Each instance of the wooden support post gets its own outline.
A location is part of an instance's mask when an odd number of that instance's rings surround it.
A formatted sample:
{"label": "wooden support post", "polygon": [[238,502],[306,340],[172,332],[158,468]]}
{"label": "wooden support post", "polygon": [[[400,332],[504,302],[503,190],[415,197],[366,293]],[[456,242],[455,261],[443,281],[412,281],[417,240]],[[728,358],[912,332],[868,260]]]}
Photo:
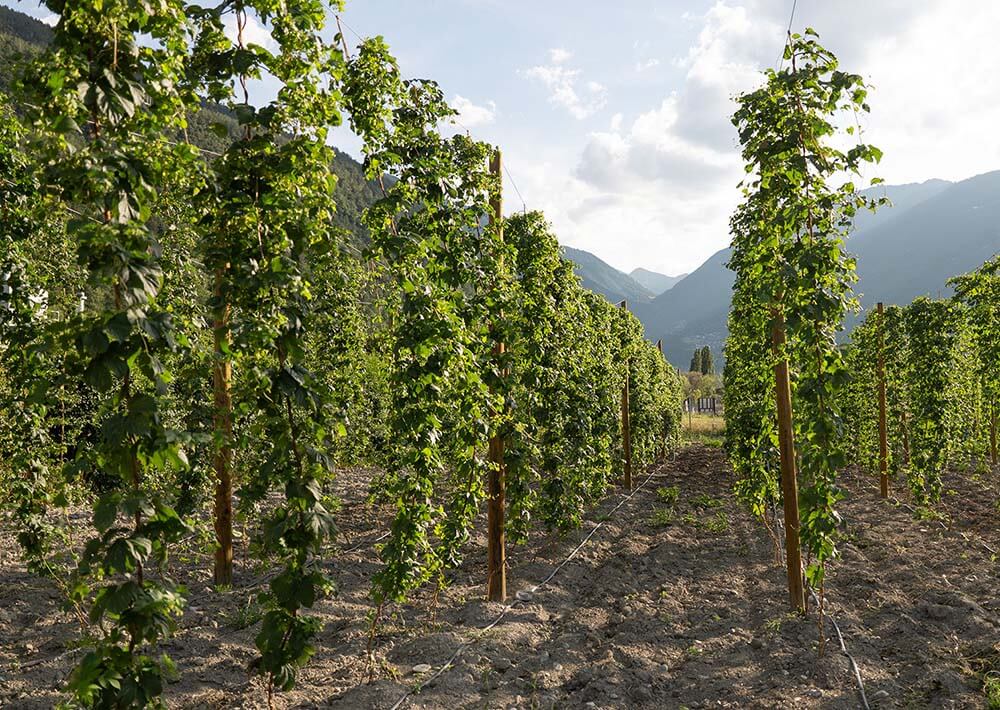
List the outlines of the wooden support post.
{"label": "wooden support post", "polygon": [[232,458],[233,417],[231,393],[232,363],[229,351],[230,332],[229,325],[230,306],[224,300],[223,288],[224,274],[221,268],[216,270],[214,287],[215,313],[213,324],[214,337],[213,400],[214,405],[213,426],[216,439],[213,463],[216,480],[214,507],[214,526],[217,543],[214,562],[214,583],[220,586],[231,586],[233,581],[233,514],[232,503],[233,491]]}
{"label": "wooden support post", "polygon": [[997,405],[991,402],[990,409],[990,450],[991,462],[994,467],[998,465],[998,426]]}
{"label": "wooden support post", "polygon": [[908,426],[908,418],[906,413],[904,410],[901,415],[901,429],[903,452],[903,461],[904,465],[910,465],[910,452]]}
{"label": "wooden support post", "polygon": [[[626,358],[624,363],[625,369],[625,376],[621,398],[622,439],[624,459],[624,476],[623,483],[626,490],[632,490],[632,454],[630,420],[629,383],[629,362]],[[627,312],[627,301],[623,300],[620,304],[621,309]]]}
{"label": "wooden support post", "polygon": [[772,311],[771,342],[774,359],[775,391],[777,408],[782,494],[783,494],[787,577],[790,603],[793,610],[805,613],[805,599],[802,573],[799,528],[795,451],[792,421],[792,406],[788,360],[785,352],[786,334],[783,313],[775,307]]}
{"label": "wooden support post", "polygon": [[[666,415],[664,415],[664,424],[660,439],[661,437],[660,449],[658,453],[658,458],[663,461],[666,457],[667,447],[667,428]],[[658,339],[656,343],[657,350],[661,357],[663,356],[662,339]]]}
{"label": "wooden support post", "polygon": [[885,359],[884,350],[885,346],[884,331],[884,304],[880,301],[877,305],[878,350],[877,365],[877,371],[879,406],[879,456],[880,478],[880,496],[885,500],[888,496],[888,445]]}
{"label": "wooden support post", "polygon": [[[488,600],[498,602],[504,602],[506,598],[505,519],[505,485],[504,440],[498,433],[494,433],[489,440],[488,457],[490,466],[488,492]],[[496,181],[497,185],[490,202],[492,226],[497,230],[499,240],[503,239],[502,194],[502,154],[497,148],[492,157],[490,163],[490,171]],[[493,350],[499,368],[505,352],[505,344],[499,340],[495,340]]]}

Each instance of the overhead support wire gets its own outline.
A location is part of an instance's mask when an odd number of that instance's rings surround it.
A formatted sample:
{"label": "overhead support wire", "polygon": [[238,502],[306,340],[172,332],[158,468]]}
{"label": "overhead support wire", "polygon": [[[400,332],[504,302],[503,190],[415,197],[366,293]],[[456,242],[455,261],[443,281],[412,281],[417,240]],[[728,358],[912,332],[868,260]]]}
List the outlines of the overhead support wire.
{"label": "overhead support wire", "polygon": [[794,20],[797,4],[797,0],[793,0],[788,24],[785,35],[785,40],[781,52],[777,62],[777,70],[780,71],[783,65],[785,48],[787,47],[791,36],[791,30]]}
{"label": "overhead support wire", "polygon": [[522,210],[524,214],[527,214],[527,210],[525,200],[520,192],[516,182],[513,176],[505,163],[503,166],[503,168],[515,191],[522,204]]}

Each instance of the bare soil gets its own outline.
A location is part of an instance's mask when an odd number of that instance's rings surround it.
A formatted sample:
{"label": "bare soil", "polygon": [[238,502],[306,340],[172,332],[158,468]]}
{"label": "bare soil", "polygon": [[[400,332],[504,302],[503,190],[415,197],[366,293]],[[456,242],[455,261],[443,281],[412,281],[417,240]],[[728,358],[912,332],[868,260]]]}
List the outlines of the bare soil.
{"label": "bare soil", "polygon": [[[484,601],[485,539],[472,540],[466,562],[436,599],[428,590],[406,606],[390,610],[377,638],[372,682],[367,655],[369,581],[378,564],[374,546],[385,531],[389,511],[364,503],[370,471],[348,470],[339,478],[341,536],[328,558],[339,592],[315,608],[325,623],[315,655],[292,692],[277,697],[278,708],[388,708],[429,679],[463,648],[450,666],[401,705],[412,708],[855,708],[863,706],[856,680],[828,618],[835,618],[858,665],[871,708],[986,708],[982,678],[1000,672],[1000,605],[994,550],[1000,549],[996,478],[957,472],[946,477],[941,520],[920,520],[907,507],[908,495],[894,484],[902,503],[878,500],[874,482],[851,472],[844,479],[850,494],[841,507],[847,524],[841,559],[832,565],[827,577],[824,655],[818,653],[820,631],[814,607],[806,618],[788,614],[784,570],[762,525],[743,511],[731,497],[732,475],[719,449],[694,444],[636,481],[642,486],[628,499],[612,494],[580,530],[564,537],[539,533],[510,551],[508,582],[511,597],[523,593],[498,624],[483,631],[506,607]],[[168,686],[167,701],[174,708],[266,708],[262,682],[249,674],[257,618],[254,600],[269,572],[241,557],[234,589],[219,593],[210,586],[210,558],[192,548],[174,559],[172,573],[188,586],[189,607],[178,632],[165,646],[178,665],[181,679]],[[60,700],[59,690],[81,651],[73,647],[80,623],[63,609],[57,584],[26,573],[9,530],[0,536],[0,708],[48,708]],[[548,583],[530,593],[589,536],[588,540]],[[674,485],[680,490],[676,504],[665,500]]]}

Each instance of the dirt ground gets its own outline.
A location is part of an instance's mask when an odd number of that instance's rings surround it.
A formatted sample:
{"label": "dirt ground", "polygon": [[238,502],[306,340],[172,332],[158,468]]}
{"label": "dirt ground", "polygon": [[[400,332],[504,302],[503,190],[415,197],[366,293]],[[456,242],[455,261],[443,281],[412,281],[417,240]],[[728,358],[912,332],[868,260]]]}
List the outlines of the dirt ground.
{"label": "dirt ground", "polygon": [[[343,536],[329,566],[340,591],[316,607],[325,622],[316,656],[302,672],[297,689],[278,698],[279,708],[388,708],[429,679],[462,647],[451,666],[399,706],[416,708],[862,708],[857,683],[829,622],[825,625],[825,654],[819,658],[817,614],[804,618],[787,614],[783,567],[775,563],[773,546],[763,527],[744,512],[731,497],[732,476],[718,448],[690,444],[676,458],[637,478],[641,486],[629,500],[612,494],[579,531],[563,538],[541,534],[510,551],[508,587],[523,597],[488,631],[505,606],[484,601],[485,540],[473,539],[465,565],[435,603],[429,591],[391,614],[376,640],[375,680],[368,682],[366,652],[369,578],[376,568],[374,546],[385,529],[386,512],[363,503],[367,472],[347,471],[338,482],[345,505],[338,518]],[[941,520],[920,520],[905,506],[878,500],[872,482],[850,473],[844,480],[851,494],[841,507],[847,525],[841,558],[828,572],[826,604],[860,670],[871,708],[987,708],[982,679],[1000,674],[1000,605],[994,550],[1000,549],[996,479],[958,472],[946,478]],[[180,669],[180,680],[168,686],[167,701],[174,708],[265,708],[262,683],[248,675],[257,617],[254,597],[267,572],[241,560],[236,588],[223,593],[211,590],[208,559],[192,552],[176,560],[174,574],[189,587],[189,607],[178,633],[165,646]],[[44,708],[59,701],[59,688],[81,652],[71,646],[79,631],[75,617],[61,610],[59,590],[51,581],[27,575],[8,532],[0,541],[0,708]],[[588,540],[548,583],[532,592],[587,536]],[[909,497],[895,485],[894,492],[906,503]]]}

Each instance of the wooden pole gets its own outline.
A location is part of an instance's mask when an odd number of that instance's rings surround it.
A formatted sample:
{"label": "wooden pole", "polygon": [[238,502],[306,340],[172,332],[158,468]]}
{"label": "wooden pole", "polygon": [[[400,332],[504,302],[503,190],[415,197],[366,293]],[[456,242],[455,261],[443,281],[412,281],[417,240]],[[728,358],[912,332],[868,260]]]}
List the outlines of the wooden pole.
{"label": "wooden pole", "polygon": [[[666,458],[667,444],[667,428],[666,417],[664,414],[664,424],[660,439],[661,437],[660,449],[657,456],[662,460]],[[662,339],[657,339],[656,346],[661,358],[663,354],[662,343]]]}
{"label": "wooden pole", "polygon": [[787,577],[790,603],[793,610],[805,613],[805,600],[802,574],[794,439],[792,424],[792,408],[789,369],[785,350],[786,336],[783,313],[776,307],[772,312],[771,344],[774,357],[775,392],[777,408],[781,477],[784,511]]}
{"label": "wooden pole", "polygon": [[215,315],[213,323],[214,339],[213,389],[214,412],[213,417],[214,432],[216,437],[213,465],[216,478],[214,509],[214,526],[217,544],[214,561],[214,583],[219,586],[231,586],[233,579],[233,519],[232,500],[233,494],[232,457],[233,416],[231,392],[232,364],[229,348],[230,333],[229,326],[230,308],[223,295],[224,272],[221,268],[216,270],[214,287]]}
{"label": "wooden pole", "polygon": [[[488,492],[488,600],[498,602],[504,602],[506,598],[505,519],[505,482],[504,440],[497,432],[489,440],[488,458],[490,466]],[[501,153],[498,148],[493,154],[490,164],[490,170],[496,182],[496,188],[490,200],[491,220],[500,240],[503,240],[502,203],[502,158]],[[505,344],[497,339],[494,343],[493,353],[499,367],[505,351]]]}
{"label": "wooden pole", "polygon": [[[621,398],[622,437],[624,460],[624,487],[628,490],[632,490],[632,455],[630,421],[629,382],[629,361],[625,360],[625,376]],[[623,300],[620,304],[621,309],[627,312],[627,301]]]}
{"label": "wooden pole", "polygon": [[880,492],[881,498],[886,499],[888,495],[888,462],[887,419],[885,359],[884,350],[885,346],[884,333],[884,304],[880,301],[877,305],[878,348],[877,369],[879,408],[879,442]]}
{"label": "wooden pole", "polygon": [[906,413],[904,410],[901,415],[901,430],[903,450],[903,461],[904,465],[909,465],[910,461],[910,452],[908,428],[908,418]]}
{"label": "wooden pole", "polygon": [[997,427],[997,407],[995,402],[992,402],[990,406],[990,437],[991,459],[992,464],[996,466],[998,462]]}

